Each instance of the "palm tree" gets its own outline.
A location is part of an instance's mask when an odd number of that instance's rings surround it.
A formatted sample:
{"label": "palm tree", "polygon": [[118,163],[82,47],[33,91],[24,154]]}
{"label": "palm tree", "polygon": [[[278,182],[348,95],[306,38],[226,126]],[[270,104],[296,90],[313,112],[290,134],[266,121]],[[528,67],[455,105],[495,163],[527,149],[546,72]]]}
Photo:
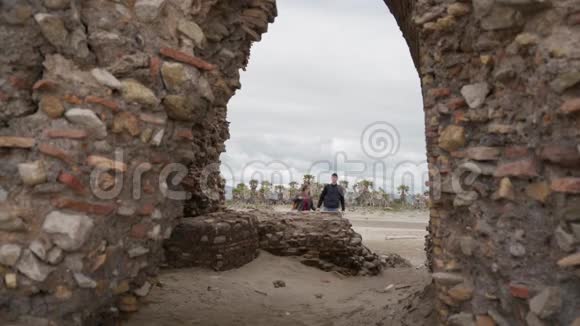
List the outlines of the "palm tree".
{"label": "palm tree", "polygon": [[381,202],[381,206],[384,207],[390,206],[389,205],[390,201],[390,197],[388,193],[381,187],[380,186],[378,192],[377,190],[378,196],[376,197],[379,197]]}
{"label": "palm tree", "polygon": [[283,197],[283,193],[285,189],[284,185],[276,185],[275,187],[275,191],[276,191],[278,195],[277,198],[278,201],[282,201],[284,196]]}
{"label": "palm tree", "polygon": [[260,191],[259,189],[260,197],[262,200],[266,200],[268,195],[270,191],[271,183],[268,181],[262,181],[261,184]]}
{"label": "palm tree", "polygon": [[360,205],[365,206],[369,206],[371,203],[372,199],[372,195],[371,191],[374,185],[373,181],[367,180],[361,180],[355,185],[355,189],[359,190],[358,191],[357,203]]}
{"label": "palm tree", "polygon": [[257,188],[259,183],[258,180],[254,179],[253,179],[249,181],[250,186],[250,190],[251,198],[254,199],[256,198],[257,194]]}
{"label": "palm tree", "polygon": [[304,184],[308,184],[312,183],[313,180],[314,182],[315,177],[313,175],[307,174],[303,176],[303,182]]}
{"label": "palm tree", "polygon": [[400,197],[401,202],[404,204],[406,203],[407,194],[408,194],[410,188],[409,187],[409,186],[402,184],[396,189],[399,191]]}
{"label": "palm tree", "polygon": [[348,189],[349,183],[347,180],[341,180],[339,183],[344,190],[346,191]]}
{"label": "palm tree", "polygon": [[271,183],[268,181],[262,181],[261,183],[261,187],[260,191],[265,192],[269,191],[271,186]]}
{"label": "palm tree", "polygon": [[374,187],[374,183],[372,181],[368,180],[362,180],[358,182],[358,186],[361,188],[361,192],[369,192]]}
{"label": "palm tree", "polygon": [[235,200],[240,201],[245,198],[246,192],[247,194],[248,189],[247,185],[243,183],[240,183],[236,185],[236,186],[232,191],[234,201]]}
{"label": "palm tree", "polygon": [[298,182],[294,181],[293,181],[289,183],[290,190],[289,188],[289,194],[290,198],[294,198],[296,196],[297,192]]}

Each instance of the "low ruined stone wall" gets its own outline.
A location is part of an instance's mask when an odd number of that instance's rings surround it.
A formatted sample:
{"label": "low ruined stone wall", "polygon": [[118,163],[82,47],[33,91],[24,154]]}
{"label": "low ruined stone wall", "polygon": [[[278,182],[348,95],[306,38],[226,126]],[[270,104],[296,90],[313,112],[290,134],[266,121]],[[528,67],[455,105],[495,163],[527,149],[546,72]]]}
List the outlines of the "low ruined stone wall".
{"label": "low ruined stone wall", "polygon": [[257,256],[259,247],[258,226],[258,218],[252,214],[229,211],[224,211],[197,217],[182,219],[175,228],[170,238],[164,242],[166,262],[169,266],[176,268],[199,266],[208,267],[220,271],[240,267],[252,261]]}
{"label": "low ruined stone wall", "polygon": [[384,266],[396,267],[405,266],[405,261],[396,255],[380,257],[363,245],[361,235],[354,231],[349,221],[337,214],[321,213],[279,213],[256,210],[244,213],[229,210],[201,216],[183,219],[175,228],[171,237],[163,242],[166,253],[166,263],[173,268],[200,266],[212,268],[216,270],[225,270],[239,267],[253,260],[261,249],[280,256],[298,256],[304,264],[327,271],[336,271],[346,275],[375,275],[381,272]]}
{"label": "low ruined stone wall", "polygon": [[380,257],[362,244],[362,236],[354,231],[350,222],[339,214],[331,213],[302,213],[296,212],[283,214],[277,213],[260,212],[259,219],[260,248],[276,255],[285,256],[300,256],[303,263],[307,265],[317,267],[327,271],[335,271],[349,275],[375,275],[381,272],[383,268]]}

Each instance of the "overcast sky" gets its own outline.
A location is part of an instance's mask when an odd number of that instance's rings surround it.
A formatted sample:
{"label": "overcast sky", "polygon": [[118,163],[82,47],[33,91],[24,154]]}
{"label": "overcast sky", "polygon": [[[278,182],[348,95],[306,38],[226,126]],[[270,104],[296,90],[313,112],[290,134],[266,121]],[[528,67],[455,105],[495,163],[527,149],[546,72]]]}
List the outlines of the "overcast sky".
{"label": "overcast sky", "polygon": [[382,0],[278,0],[278,17],[259,43],[254,44],[248,68],[241,76],[242,87],[230,102],[228,110],[228,119],[231,123],[231,138],[226,144],[228,152],[222,155],[222,172],[230,186],[256,178],[286,184],[292,179],[300,181],[304,172],[314,174],[324,182],[328,181],[329,173],[335,171],[352,183],[361,178],[375,179],[375,185],[390,189],[402,182],[415,187],[414,191],[421,191],[420,185],[424,182],[426,167],[424,127],[419,79],[401,33],[393,17]]}

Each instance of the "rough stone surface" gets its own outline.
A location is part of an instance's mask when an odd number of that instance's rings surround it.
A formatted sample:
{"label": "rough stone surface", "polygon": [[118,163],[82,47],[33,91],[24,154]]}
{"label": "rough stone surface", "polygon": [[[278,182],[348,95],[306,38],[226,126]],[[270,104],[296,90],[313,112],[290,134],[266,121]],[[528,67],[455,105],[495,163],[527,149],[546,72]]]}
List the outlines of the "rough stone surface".
{"label": "rough stone surface", "polygon": [[58,211],[53,211],[47,215],[42,226],[43,230],[51,235],[54,243],[64,250],[73,251],[78,249],[83,246],[89,235],[94,225],[93,221],[88,216],[84,215],[70,214]]}
{"label": "rough stone surface", "polygon": [[78,286],[82,288],[96,288],[97,284],[94,280],[81,273],[73,273],[74,278]]}
{"label": "rough stone surface", "polygon": [[91,72],[92,76],[100,83],[108,87],[115,89],[120,89],[121,87],[121,82],[113,75],[105,69],[95,68],[91,70]]}
{"label": "rough stone surface", "polygon": [[135,80],[130,79],[128,80],[122,80],[122,90],[123,98],[128,102],[135,102],[142,105],[147,108],[154,109],[159,103],[158,99],[153,91]]}
{"label": "rough stone surface", "polygon": [[178,22],[177,27],[179,31],[189,38],[194,41],[197,46],[202,46],[205,41],[205,36],[202,29],[195,22],[183,19]]}
{"label": "rough stone surface", "polygon": [[26,231],[26,225],[22,219],[19,215],[19,213],[12,210],[1,209],[0,212],[0,230],[5,231],[13,232]]}
{"label": "rough stone surface", "polygon": [[174,267],[204,266],[219,270],[229,269],[239,267],[253,260],[257,255],[257,250],[262,249],[276,255],[289,256],[299,256],[304,264],[328,271],[336,271],[346,274],[374,275],[382,270],[383,264],[378,256],[362,245],[361,236],[355,233],[347,220],[333,214],[288,214],[255,211],[250,214],[231,211],[226,211],[200,217],[185,219],[176,227],[171,236],[164,244],[169,264]]}
{"label": "rough stone surface", "polygon": [[52,245],[49,241],[43,238],[39,239],[33,240],[29,247],[30,251],[34,253],[36,257],[45,262],[47,253],[50,249]]}
{"label": "rough stone surface", "polygon": [[54,269],[38,260],[32,252],[28,250],[24,250],[20,259],[16,267],[20,272],[29,278],[33,280],[38,282],[42,282],[52,273]]}
{"label": "rough stone surface", "polygon": [[461,313],[450,316],[448,321],[450,326],[475,326],[474,317],[472,314],[464,313]]}
{"label": "rough stone surface", "polygon": [[22,180],[25,185],[32,186],[43,183],[47,181],[47,175],[44,162],[39,160],[34,162],[18,164],[18,171]]}
{"label": "rough stone surface", "polygon": [[69,110],[65,114],[66,118],[73,123],[86,128],[87,132],[98,139],[104,139],[107,135],[107,130],[106,126],[93,111],[88,109],[74,108]]}
{"label": "rough stone surface", "polygon": [[39,104],[41,109],[45,114],[51,118],[55,119],[60,117],[64,114],[65,109],[61,102],[57,97],[53,96],[43,96],[41,99]]}
{"label": "rough stone surface", "polygon": [[139,297],[145,297],[148,295],[152,288],[152,284],[149,282],[145,282],[141,287],[133,291]]}
{"label": "rough stone surface", "polygon": [[259,222],[260,248],[276,255],[289,256],[301,256],[303,264],[320,268],[327,271],[335,271],[349,275],[377,275],[383,268],[380,257],[369,249],[360,241],[362,237],[353,230],[349,221],[335,214],[313,213],[303,215],[299,213],[293,214],[280,214],[264,212],[258,214]]}
{"label": "rough stone surface", "polygon": [[259,241],[257,225],[259,220],[250,214],[229,212],[211,214],[202,218],[194,218],[184,219],[174,230],[170,239],[166,240],[164,244],[169,264],[174,267],[203,266],[218,270],[225,270],[239,267],[251,261],[256,257],[259,246]]}
{"label": "rough stone surface", "polygon": [[448,151],[453,151],[461,147],[465,144],[465,131],[463,127],[451,125],[446,128],[441,134],[439,141],[439,146],[444,149]]}
{"label": "rough stone surface", "polygon": [[576,240],[574,236],[566,231],[560,226],[556,229],[555,234],[556,241],[561,250],[565,252],[572,252],[575,248],[574,243],[575,245]]}
{"label": "rough stone surface", "polygon": [[166,0],[137,0],[134,5],[135,13],[139,20],[146,23],[154,21],[159,15],[164,4],[165,4]]}
{"label": "rough stone surface", "polygon": [[64,257],[64,253],[62,249],[56,246],[55,245],[47,254],[47,255],[46,259],[48,263],[52,265],[56,265],[60,263],[63,259]]}
{"label": "rough stone surface", "polygon": [[61,18],[55,15],[43,13],[37,13],[34,17],[39,26],[41,31],[44,36],[53,46],[61,48],[65,47],[67,43],[68,32]]}
{"label": "rough stone surface", "polygon": [[20,257],[22,251],[22,247],[16,244],[5,244],[0,246],[0,264],[8,266],[14,266]]}
{"label": "rough stone surface", "polygon": [[461,89],[461,93],[465,99],[470,108],[475,109],[481,107],[484,103],[486,98],[490,91],[489,84],[485,83],[479,83],[465,86]]}
{"label": "rough stone surface", "polygon": [[553,316],[559,312],[562,304],[560,289],[557,287],[547,287],[529,301],[530,311],[539,317],[543,319]]}

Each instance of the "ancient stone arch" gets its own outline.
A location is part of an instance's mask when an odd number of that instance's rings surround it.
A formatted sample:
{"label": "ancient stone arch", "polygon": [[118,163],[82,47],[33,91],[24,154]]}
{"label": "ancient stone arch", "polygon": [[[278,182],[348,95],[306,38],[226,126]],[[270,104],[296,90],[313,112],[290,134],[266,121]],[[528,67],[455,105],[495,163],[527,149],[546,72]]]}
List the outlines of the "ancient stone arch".
{"label": "ancient stone arch", "polygon": [[[161,245],[181,216],[193,216],[219,210],[223,201],[223,183],[215,171],[228,134],[226,103],[240,86],[238,69],[246,67],[252,42],[258,41],[276,15],[275,0],[1,0],[0,9],[0,318],[17,318],[24,322],[46,318],[68,324],[93,321],[99,310],[111,304],[130,305],[134,297],[117,302],[119,295],[139,288],[147,274],[155,274],[162,253]],[[431,183],[430,260],[437,292],[437,312],[441,323],[455,325],[577,325],[580,308],[580,196],[580,114],[580,2],[576,0],[432,0],[394,1],[385,1],[397,19],[421,78]],[[167,190],[188,190],[193,196],[185,200],[167,200]],[[179,185],[171,185],[174,175],[189,174]],[[190,170],[182,171],[169,163],[184,163]]]}

